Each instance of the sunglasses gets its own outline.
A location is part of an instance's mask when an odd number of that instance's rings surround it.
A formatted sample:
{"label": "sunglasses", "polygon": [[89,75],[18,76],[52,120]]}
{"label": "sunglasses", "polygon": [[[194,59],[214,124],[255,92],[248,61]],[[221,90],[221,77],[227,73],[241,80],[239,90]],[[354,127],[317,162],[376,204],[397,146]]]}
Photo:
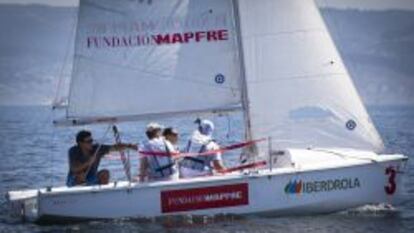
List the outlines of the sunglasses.
{"label": "sunglasses", "polygon": [[87,140],[83,140],[83,143],[92,144],[93,143],[93,139],[89,139]]}

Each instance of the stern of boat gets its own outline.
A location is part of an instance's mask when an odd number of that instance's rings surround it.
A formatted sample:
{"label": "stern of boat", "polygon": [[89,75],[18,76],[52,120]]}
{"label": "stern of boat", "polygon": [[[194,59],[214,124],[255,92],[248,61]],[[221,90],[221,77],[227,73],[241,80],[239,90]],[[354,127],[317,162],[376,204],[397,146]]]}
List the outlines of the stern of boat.
{"label": "stern of boat", "polygon": [[406,191],[404,187],[406,177],[405,173],[407,172],[408,162],[408,157],[400,154],[390,154],[388,155],[380,155],[378,160],[383,167],[383,174],[385,178],[384,192],[386,193],[386,201],[384,202],[395,205],[403,202],[406,195]]}
{"label": "stern of boat", "polygon": [[401,154],[377,154],[371,151],[364,151],[351,149],[325,148],[314,148],[310,149],[288,149],[280,151],[271,152],[268,162],[271,168],[269,169],[278,169],[291,168],[297,171],[299,174],[308,171],[322,171],[337,170],[340,177],[343,169],[352,169],[353,173],[356,177],[362,177],[367,176],[364,182],[372,189],[371,196],[366,198],[366,200],[372,200],[373,204],[382,203],[397,204],[403,201],[405,195],[404,182],[404,173],[406,172],[408,161],[408,157]]}
{"label": "stern of boat", "polygon": [[38,196],[39,190],[26,190],[24,191],[11,191],[6,194],[6,198],[9,206],[11,216],[16,218],[20,218],[25,221],[34,221],[38,218],[39,214],[38,207]]}

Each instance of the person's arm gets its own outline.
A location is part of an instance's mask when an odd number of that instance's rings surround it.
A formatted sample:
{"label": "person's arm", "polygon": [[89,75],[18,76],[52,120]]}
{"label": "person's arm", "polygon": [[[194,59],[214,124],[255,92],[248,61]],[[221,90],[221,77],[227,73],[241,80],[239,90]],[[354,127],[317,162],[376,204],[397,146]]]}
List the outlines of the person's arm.
{"label": "person's arm", "polygon": [[76,175],[86,170],[92,165],[94,161],[92,158],[87,161],[83,163],[79,162],[77,158],[77,151],[73,148],[72,148],[68,151],[69,167],[70,171],[75,175]]}
{"label": "person's arm", "polygon": [[75,179],[75,181],[77,185],[82,184],[86,182],[86,178],[88,169],[91,167],[94,161],[94,160],[92,157],[91,159],[87,161],[84,163],[74,160],[71,159],[70,164],[70,169]]}
{"label": "person's arm", "polygon": [[147,177],[148,161],[146,157],[141,157],[140,160],[139,175],[138,173],[139,178],[139,182],[144,182],[146,177]]}
{"label": "person's arm", "polygon": [[[219,152],[215,154],[214,157],[213,162],[212,160],[214,170],[219,173],[223,172],[227,169],[226,168],[223,164],[222,160],[222,156],[221,152]],[[213,142],[209,145],[211,148],[211,150],[215,150],[220,149],[220,147],[217,143]]]}
{"label": "person's arm", "polygon": [[80,163],[75,161],[71,162],[70,167],[71,171],[75,174],[78,174],[83,172],[87,170],[93,163],[94,159],[90,159],[90,160],[84,163]]}
{"label": "person's arm", "polygon": [[213,160],[213,166],[214,170],[220,173],[225,171],[226,169],[221,160]]}
{"label": "person's arm", "polygon": [[129,144],[121,143],[119,144],[115,144],[110,147],[109,152],[120,151],[127,149],[136,150],[138,150],[138,145],[136,144]]}
{"label": "person's arm", "polygon": [[95,145],[95,148],[100,148],[99,149],[99,152],[97,152],[97,156],[101,158],[108,154],[112,152],[121,151],[125,150],[126,149],[138,150],[138,145],[136,144],[129,144],[119,143],[121,144],[108,145],[102,144],[98,145],[100,144]]}

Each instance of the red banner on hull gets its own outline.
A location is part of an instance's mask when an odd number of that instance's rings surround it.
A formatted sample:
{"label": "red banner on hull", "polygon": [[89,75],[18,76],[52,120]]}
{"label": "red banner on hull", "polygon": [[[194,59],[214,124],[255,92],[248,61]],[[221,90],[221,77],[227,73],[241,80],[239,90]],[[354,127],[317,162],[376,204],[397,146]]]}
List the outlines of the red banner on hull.
{"label": "red banner on hull", "polygon": [[161,191],[161,209],[162,213],[180,212],[185,211],[197,210],[215,208],[229,207],[247,205],[249,204],[248,184],[245,183],[228,185],[197,188],[178,190]]}

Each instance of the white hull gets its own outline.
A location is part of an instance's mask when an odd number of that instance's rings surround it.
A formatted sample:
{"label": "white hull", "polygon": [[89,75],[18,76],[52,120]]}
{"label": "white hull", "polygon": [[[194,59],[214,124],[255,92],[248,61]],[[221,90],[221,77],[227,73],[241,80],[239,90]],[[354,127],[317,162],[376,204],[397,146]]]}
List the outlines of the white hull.
{"label": "white hull", "polygon": [[[243,174],[227,174],[229,175],[140,184],[123,182],[101,186],[68,188],[64,187],[54,188],[50,191],[38,190],[9,192],[8,196],[14,213],[30,220],[38,220],[54,218],[85,219],[108,219],[129,217],[134,218],[147,218],[170,215],[202,215],[270,213],[277,215],[307,214],[316,213],[328,213],[347,209],[367,204],[384,203],[392,203],[395,198],[401,191],[401,172],[404,168],[407,158],[401,155],[387,155],[379,156],[365,153],[362,157],[360,152],[348,152],[349,157],[345,158],[336,154],[303,150],[291,150],[288,154],[279,158],[278,164],[282,166]],[[309,156],[310,152],[314,157],[300,165],[297,161],[302,160],[301,156]],[[386,169],[396,171],[395,177],[391,177],[390,171],[386,174]],[[290,161],[290,166],[286,166],[286,161]],[[387,186],[389,193],[385,192]],[[296,181],[296,186],[292,183]]]}

